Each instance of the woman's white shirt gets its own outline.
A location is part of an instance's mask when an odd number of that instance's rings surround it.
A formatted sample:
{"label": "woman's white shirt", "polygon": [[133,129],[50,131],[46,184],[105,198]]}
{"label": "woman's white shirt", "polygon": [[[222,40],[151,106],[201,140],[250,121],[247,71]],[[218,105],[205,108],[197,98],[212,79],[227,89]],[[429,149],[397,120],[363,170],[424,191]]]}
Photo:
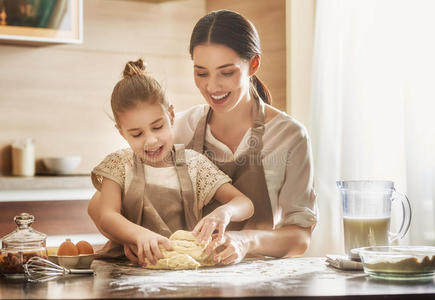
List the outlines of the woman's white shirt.
{"label": "woman's white shirt", "polygon": [[[275,228],[293,224],[306,227],[316,224],[318,216],[313,180],[312,154],[309,137],[303,125],[285,113],[281,112],[265,124],[265,131],[263,137],[263,148],[261,152],[266,181],[272,209]],[[206,114],[209,106],[205,104],[200,104],[180,113],[176,114],[174,126],[174,142],[187,145],[192,139],[198,123],[202,116]],[[216,160],[222,162],[235,160],[241,155],[247,152],[249,148],[248,142],[251,132],[251,128],[246,132],[239,145],[234,153],[223,143],[215,138],[211,132],[209,125],[207,125],[206,134],[206,141],[217,148],[217,153],[214,153]]]}

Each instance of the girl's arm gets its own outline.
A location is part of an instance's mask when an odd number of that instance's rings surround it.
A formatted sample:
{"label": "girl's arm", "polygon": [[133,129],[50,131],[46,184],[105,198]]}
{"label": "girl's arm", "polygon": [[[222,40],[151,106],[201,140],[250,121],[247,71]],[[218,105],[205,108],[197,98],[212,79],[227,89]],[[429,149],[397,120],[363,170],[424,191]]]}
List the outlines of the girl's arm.
{"label": "girl's arm", "polygon": [[130,221],[121,214],[121,188],[118,183],[104,177],[102,184],[100,198],[91,205],[98,205],[99,213],[95,213],[96,207],[91,206],[90,209],[93,213],[94,217],[97,218],[99,228],[105,233],[116,241],[122,244],[128,244],[135,245],[138,250],[138,259],[141,264],[145,264],[144,256],[154,265],[158,258],[164,258],[159,248],[161,242],[169,251],[171,247],[168,239]]}
{"label": "girl's arm", "polygon": [[101,210],[100,208],[102,205],[101,198],[101,194],[98,190],[90,200],[88,204],[88,215],[90,216],[97,228],[100,232],[102,234],[110,240],[115,242],[121,244],[121,241],[117,240],[113,235],[111,235],[103,230],[102,230],[100,222],[100,214]]}
{"label": "girl's arm", "polygon": [[216,200],[223,204],[217,208],[198,222],[193,231],[193,235],[197,235],[198,241],[205,241],[210,238],[215,229],[218,229],[218,233],[217,240],[222,240],[226,227],[231,221],[235,222],[242,221],[251,217],[254,212],[254,206],[251,200],[229,183],[225,183],[218,188],[214,196]]}

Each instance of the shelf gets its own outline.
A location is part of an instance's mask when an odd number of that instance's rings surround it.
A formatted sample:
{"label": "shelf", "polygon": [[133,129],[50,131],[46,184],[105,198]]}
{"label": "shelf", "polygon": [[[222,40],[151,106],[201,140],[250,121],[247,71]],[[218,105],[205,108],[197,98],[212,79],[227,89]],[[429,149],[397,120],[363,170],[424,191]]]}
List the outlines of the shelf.
{"label": "shelf", "polygon": [[26,177],[8,176],[0,177],[0,191],[11,190],[28,190],[71,189],[82,189],[93,188],[92,181],[91,183],[90,175],[80,175],[76,176],[42,176]]}
{"label": "shelf", "polygon": [[0,202],[34,201],[47,201],[70,200],[89,200],[96,191],[93,186],[89,175],[85,175],[81,176],[46,176],[24,177],[0,177]]}
{"label": "shelf", "polygon": [[[6,19],[7,14],[5,10],[0,10],[0,43],[37,45],[49,43],[70,43],[75,44],[83,42],[83,5],[82,0],[59,0],[54,6],[48,5],[52,2],[44,2],[48,4],[44,6],[40,3],[35,7],[31,6],[36,4],[14,2],[17,6],[12,8],[15,14],[17,10],[23,13],[23,11],[31,11],[48,7],[49,11],[39,11],[30,15],[18,15],[13,19],[20,23],[12,23],[8,24]],[[33,17],[38,16],[35,20],[24,22],[27,19]],[[28,7],[25,10],[22,6]]]}

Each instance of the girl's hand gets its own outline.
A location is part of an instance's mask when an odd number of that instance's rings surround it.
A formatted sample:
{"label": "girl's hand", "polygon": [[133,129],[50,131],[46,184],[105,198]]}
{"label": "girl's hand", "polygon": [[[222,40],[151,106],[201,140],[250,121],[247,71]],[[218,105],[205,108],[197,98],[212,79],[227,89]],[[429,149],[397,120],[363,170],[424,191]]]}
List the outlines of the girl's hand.
{"label": "girl's hand", "polygon": [[231,219],[232,213],[230,209],[224,205],[217,208],[212,212],[200,220],[193,230],[192,232],[197,238],[198,242],[207,241],[212,235],[215,230],[218,229],[218,233],[216,239],[220,241],[224,237],[225,230]]}
{"label": "girl's hand", "polygon": [[137,255],[137,249],[134,245],[124,244],[123,246],[124,250],[124,254],[127,258],[128,259],[133,262],[138,263],[139,261]]}
{"label": "girl's hand", "polygon": [[[145,258],[147,258],[149,262],[153,265],[157,263],[157,260],[163,258],[163,255],[159,247],[159,244],[162,244],[166,250],[170,251],[172,248],[170,241],[165,237],[147,229],[143,230],[136,238],[136,245],[137,250],[136,255],[137,255],[138,263],[143,266],[146,266]],[[124,248],[125,251],[125,245]]]}
{"label": "girl's hand", "polygon": [[219,263],[226,265],[234,263],[238,263],[244,259],[248,252],[249,248],[248,242],[244,240],[242,235],[237,232],[230,231],[232,232],[226,232],[222,240],[220,241],[214,239],[209,245],[206,250],[207,253],[211,253],[214,249],[218,248],[219,252],[215,255],[214,260]]}

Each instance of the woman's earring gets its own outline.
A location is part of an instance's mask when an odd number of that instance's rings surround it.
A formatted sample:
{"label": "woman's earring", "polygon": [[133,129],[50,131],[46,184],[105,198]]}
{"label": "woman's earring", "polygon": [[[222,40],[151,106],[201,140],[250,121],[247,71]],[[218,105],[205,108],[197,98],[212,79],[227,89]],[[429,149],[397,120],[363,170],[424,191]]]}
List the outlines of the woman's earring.
{"label": "woman's earring", "polygon": [[173,105],[170,105],[168,109],[168,112],[170,120],[171,127],[173,126],[174,122],[175,115],[174,110],[174,109]]}
{"label": "woman's earring", "polygon": [[258,56],[254,57],[253,56],[251,63],[250,73],[251,73],[250,75],[256,74],[254,73],[256,72],[258,68],[260,63],[259,58]]}

